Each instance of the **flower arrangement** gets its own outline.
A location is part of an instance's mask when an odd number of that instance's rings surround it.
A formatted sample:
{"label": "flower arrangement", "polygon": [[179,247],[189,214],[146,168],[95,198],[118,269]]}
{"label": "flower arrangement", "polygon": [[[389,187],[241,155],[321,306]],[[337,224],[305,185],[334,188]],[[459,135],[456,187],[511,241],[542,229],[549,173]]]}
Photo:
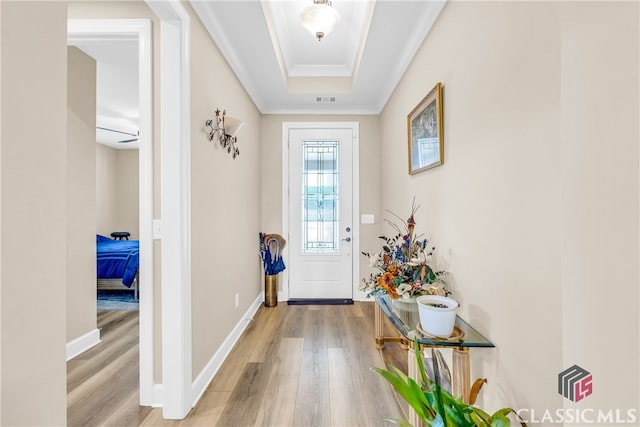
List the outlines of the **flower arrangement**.
{"label": "flower arrangement", "polygon": [[446,273],[442,271],[436,271],[429,265],[435,248],[429,246],[429,241],[416,233],[414,216],[419,208],[415,203],[414,198],[410,217],[405,221],[392,212],[388,212],[402,222],[401,226],[394,222],[386,219],[384,220],[398,233],[393,237],[379,236],[384,242],[381,252],[372,254],[362,251],[363,255],[369,258],[370,266],[375,268],[379,271],[362,280],[359,289],[367,293],[367,297],[383,293],[387,294],[393,299],[401,298],[406,299],[419,295],[432,294],[446,296],[450,294],[442,277]]}

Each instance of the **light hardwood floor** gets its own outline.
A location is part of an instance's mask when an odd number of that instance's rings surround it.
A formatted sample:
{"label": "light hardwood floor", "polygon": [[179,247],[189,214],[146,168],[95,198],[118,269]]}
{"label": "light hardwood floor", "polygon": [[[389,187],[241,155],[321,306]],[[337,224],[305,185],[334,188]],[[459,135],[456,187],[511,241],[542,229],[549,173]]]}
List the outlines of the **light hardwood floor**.
{"label": "light hardwood floor", "polygon": [[162,409],[141,408],[137,404],[138,370],[137,312],[104,312],[99,315],[99,325],[103,330],[103,343],[68,363],[68,420],[70,426],[258,426],[370,426],[385,425],[384,417],[405,417],[390,386],[369,368],[391,364],[406,370],[406,355],[397,343],[388,343],[383,353],[375,349],[373,326],[373,303],[357,302],[353,305],[288,306],[282,303],[272,308],[260,308],[199,402],[183,421],[162,420]]}
{"label": "light hardwood floor", "polygon": [[138,425],[152,409],[139,406],[139,380],[138,311],[99,311],[97,319],[98,326],[101,330],[101,343],[67,362],[67,422],[69,427],[83,427],[103,425],[120,426],[131,426]]}

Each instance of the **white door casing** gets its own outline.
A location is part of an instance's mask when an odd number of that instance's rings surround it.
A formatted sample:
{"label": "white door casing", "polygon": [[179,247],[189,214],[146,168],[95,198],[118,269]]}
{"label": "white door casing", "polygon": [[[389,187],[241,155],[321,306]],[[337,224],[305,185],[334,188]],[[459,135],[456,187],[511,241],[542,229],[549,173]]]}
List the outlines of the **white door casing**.
{"label": "white door casing", "polygon": [[193,406],[194,399],[192,387],[192,352],[190,220],[190,83],[190,15],[178,0],[145,0],[149,7],[161,21],[160,30],[160,109],[161,205],[162,219],[161,223],[162,327],[162,397],[163,419],[183,419]]}
{"label": "white door casing", "polygon": [[359,269],[358,181],[359,126],[357,122],[323,122],[319,123],[283,123],[283,232],[287,240],[284,255],[287,268],[282,274],[282,292],[278,299],[352,299],[357,289]]}

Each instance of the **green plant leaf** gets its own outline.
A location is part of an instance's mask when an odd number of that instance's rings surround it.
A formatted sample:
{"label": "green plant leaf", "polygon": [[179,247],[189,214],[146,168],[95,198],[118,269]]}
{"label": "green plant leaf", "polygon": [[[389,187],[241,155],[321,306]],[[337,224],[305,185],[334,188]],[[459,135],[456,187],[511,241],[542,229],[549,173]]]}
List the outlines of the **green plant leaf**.
{"label": "green plant leaf", "polygon": [[383,418],[383,421],[389,422],[397,425],[401,427],[414,427],[409,422],[403,419],[395,418]]}
{"label": "green plant leaf", "polygon": [[515,417],[518,421],[522,427],[527,427],[527,424],[517,412],[515,409],[508,407],[507,408],[503,408],[496,411],[493,416],[494,417],[500,416],[508,419],[508,415],[513,413]]}
{"label": "green plant leaf", "polygon": [[445,390],[441,390],[441,393],[448,421],[453,425],[457,427],[474,427],[475,423],[469,418],[470,407],[462,402],[457,398],[453,396]]}
{"label": "green plant leaf", "polygon": [[[479,408],[466,403],[440,387],[437,383],[432,381],[427,377],[419,344],[416,339],[414,343],[414,349],[421,385],[399,369],[393,366],[393,373],[377,367],[371,369],[381,375],[411,407],[425,424],[432,427],[509,427],[511,413],[517,418],[522,427],[527,427],[524,421],[513,408],[501,408],[492,415]],[[406,420],[394,419],[386,419],[402,427],[409,427],[410,425]],[[485,380],[478,380],[476,383],[478,392]],[[438,366],[433,366],[437,373]]]}
{"label": "green plant leaf", "polygon": [[469,413],[469,416],[476,426],[488,426],[490,421],[486,421],[475,412],[474,413],[473,411]]}
{"label": "green plant leaf", "polygon": [[436,383],[432,383],[434,391],[435,401],[435,409],[438,414],[445,420],[445,425],[447,425],[446,419],[447,419],[446,413],[444,409],[443,396],[442,390],[440,386]]}
{"label": "green plant leaf", "polygon": [[504,415],[497,413],[492,417],[491,423],[491,427],[509,427],[510,425],[510,420]]}
{"label": "green plant leaf", "polygon": [[471,421],[465,416],[464,412],[459,412],[454,408],[448,405],[444,405],[444,411],[446,415],[445,418],[448,426],[463,427],[474,427],[475,423]]}
{"label": "green plant leaf", "polygon": [[422,353],[420,349],[420,345],[416,339],[414,339],[414,351],[418,368],[420,374],[423,387],[427,387],[429,381],[427,377],[422,356]]}
{"label": "green plant leaf", "polygon": [[[402,375],[399,376],[395,375],[390,372],[380,368],[372,368],[373,371],[379,374],[392,385],[392,386],[400,395],[415,411],[420,418],[427,421],[427,414],[425,406],[423,404],[424,399],[422,391],[413,380],[402,373],[397,368],[393,368]],[[416,393],[416,386],[418,391]]]}
{"label": "green plant leaf", "polygon": [[477,416],[481,421],[482,419],[482,424],[480,425],[490,425],[492,416],[488,414],[488,413],[481,409],[477,407],[473,407],[469,406],[469,407],[473,414]]}
{"label": "green plant leaf", "polygon": [[436,281],[437,277],[437,276],[429,266],[426,266],[427,270],[426,272],[426,276],[428,280],[429,283]]}

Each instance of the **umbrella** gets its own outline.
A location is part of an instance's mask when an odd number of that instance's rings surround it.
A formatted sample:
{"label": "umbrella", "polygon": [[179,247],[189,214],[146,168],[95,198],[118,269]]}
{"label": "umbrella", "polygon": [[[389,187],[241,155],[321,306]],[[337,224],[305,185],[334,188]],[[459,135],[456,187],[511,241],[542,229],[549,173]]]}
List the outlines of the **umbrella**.
{"label": "umbrella", "polygon": [[275,275],[282,271],[286,268],[282,257],[280,253],[285,244],[285,240],[279,235],[273,234],[259,233],[260,243],[260,256],[262,260],[265,273],[265,275]]}

